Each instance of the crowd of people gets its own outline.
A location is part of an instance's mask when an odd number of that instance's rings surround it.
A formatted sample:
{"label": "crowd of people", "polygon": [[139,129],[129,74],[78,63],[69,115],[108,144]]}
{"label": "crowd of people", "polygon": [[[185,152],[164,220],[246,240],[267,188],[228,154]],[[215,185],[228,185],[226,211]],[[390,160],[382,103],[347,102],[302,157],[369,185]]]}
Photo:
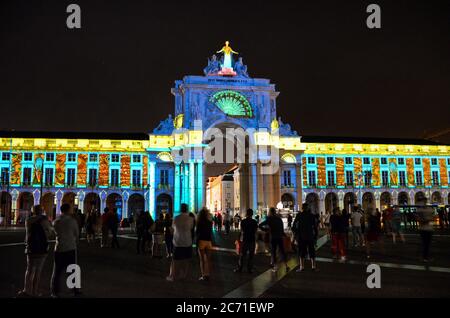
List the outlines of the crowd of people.
{"label": "crowd of people", "polygon": [[[364,212],[359,205],[353,207],[350,212],[335,207],[332,212],[319,215],[312,212],[308,204],[303,204],[302,209],[295,217],[288,215],[286,228],[281,216],[275,208],[270,208],[266,217],[260,222],[260,214],[255,215],[253,209],[248,209],[243,219],[238,213],[234,216],[229,212],[212,214],[206,207],[195,213],[189,211],[187,204],[181,204],[180,214],[172,219],[171,213],[160,213],[154,221],[149,212],[139,212],[132,217],[136,236],[136,254],[151,253],[152,257],[162,259],[164,253],[170,260],[169,274],[165,279],[172,281],[186,279],[191,273],[192,258],[198,254],[200,273],[199,281],[209,281],[211,274],[211,254],[215,244],[214,240],[213,229],[220,233],[225,227],[225,234],[229,233],[232,226],[239,234],[236,242],[238,258],[234,273],[242,273],[245,263],[247,272],[252,273],[254,269],[253,262],[255,253],[270,253],[270,268],[276,272],[280,263],[289,271],[287,253],[297,250],[299,265],[297,272],[303,272],[305,268],[305,260],[310,259],[312,271],[318,271],[316,260],[316,249],[320,229],[324,229],[331,240],[332,257],[346,261],[346,252],[350,244],[350,232],[352,237],[351,243],[354,248],[364,248],[367,258],[372,257],[371,250],[378,244],[383,252],[383,235],[390,235],[394,244],[399,240],[405,242],[402,227],[402,214],[398,207],[390,207],[381,213],[373,207]],[[77,245],[80,239],[80,233],[85,229],[87,244],[94,244],[99,237],[101,247],[119,248],[118,232],[119,218],[116,209],[105,208],[103,215],[93,209],[85,215],[72,211],[71,205],[62,204],[61,213],[52,224],[43,213],[40,205],[34,206],[33,213],[26,221],[26,246],[27,264],[24,287],[18,294],[25,296],[39,296],[39,283],[42,269],[48,254],[50,238],[55,235],[56,239],[51,286],[51,297],[60,297],[60,279],[69,264],[77,264]],[[415,214],[422,242],[422,259],[429,262],[433,227],[434,214],[432,208],[426,205],[426,197],[419,198],[420,207]],[[72,289],[75,294],[81,293],[78,289]]]}

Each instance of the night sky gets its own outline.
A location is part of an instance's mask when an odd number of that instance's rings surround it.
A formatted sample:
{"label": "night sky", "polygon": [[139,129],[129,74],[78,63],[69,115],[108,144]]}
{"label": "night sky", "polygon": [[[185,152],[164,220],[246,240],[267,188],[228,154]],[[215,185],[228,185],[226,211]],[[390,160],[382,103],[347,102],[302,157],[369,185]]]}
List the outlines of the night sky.
{"label": "night sky", "polygon": [[[279,92],[278,114],[302,135],[357,136],[421,138],[424,131],[433,132],[450,128],[450,2],[424,1],[244,1],[159,1],[36,1],[2,0],[0,6],[0,130],[86,131],[119,132],[149,132],[174,109],[170,87],[185,75],[201,75],[209,56],[222,47],[225,40],[230,40],[232,48],[240,53],[252,77],[270,78]],[[71,3],[80,4],[82,13],[82,30],[71,30],[66,28],[66,6]],[[366,27],[366,6],[371,3],[380,4],[382,11],[382,30],[371,30]],[[442,142],[450,142],[448,135]]]}

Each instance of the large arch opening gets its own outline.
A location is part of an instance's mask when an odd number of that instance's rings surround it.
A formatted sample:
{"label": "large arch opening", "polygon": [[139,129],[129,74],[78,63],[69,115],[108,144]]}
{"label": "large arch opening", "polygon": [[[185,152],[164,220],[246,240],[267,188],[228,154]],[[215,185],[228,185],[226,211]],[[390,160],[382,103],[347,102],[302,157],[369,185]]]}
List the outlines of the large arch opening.
{"label": "large arch opening", "polygon": [[398,204],[401,205],[409,205],[409,197],[407,193],[405,192],[400,192],[398,195]]}
{"label": "large arch opening", "polygon": [[145,206],[145,200],[143,196],[141,194],[135,193],[130,196],[128,202],[128,218],[134,218],[135,215],[139,212],[144,212]]}
{"label": "large arch opening", "polygon": [[332,192],[328,193],[327,193],[325,197],[325,209],[327,212],[328,213],[332,213],[335,207],[338,207],[338,199],[336,193]]}
{"label": "large arch opening", "polygon": [[387,209],[391,204],[391,194],[388,192],[382,192],[380,196],[380,206],[382,210]]}
{"label": "large arch opening", "polygon": [[281,201],[283,205],[283,209],[294,211],[295,201],[295,200],[292,194],[288,193],[284,193],[281,197]]}
{"label": "large arch opening", "polygon": [[91,192],[86,195],[84,199],[84,207],[83,205],[84,212],[85,214],[90,213],[100,212],[101,201],[99,196],[97,193]]}
{"label": "large arch opening", "polygon": [[356,201],[356,195],[352,192],[347,192],[344,196],[344,209],[347,211],[352,212],[353,206],[355,205]]}
{"label": "large arch opening", "polygon": [[22,192],[19,194],[18,203],[18,212],[16,216],[16,224],[24,224],[26,219],[31,213],[34,203],[34,198],[32,193],[28,192]]}
{"label": "large arch opening", "polygon": [[374,197],[373,193],[369,192],[365,192],[362,197],[362,208],[364,211],[368,211],[370,209],[375,208],[374,203]]}
{"label": "large arch opening", "polygon": [[305,200],[305,204],[306,202],[312,213],[317,214],[320,212],[320,213],[324,213],[326,211],[319,211],[319,196],[315,193],[308,193],[306,196]]}
{"label": "large arch opening", "polygon": [[53,193],[49,192],[48,192],[44,194],[42,198],[42,207],[44,211],[44,213],[48,216],[50,220],[54,220],[56,217],[56,210],[54,202],[55,196]]}
{"label": "large arch opening", "polygon": [[14,219],[14,217],[12,213],[12,197],[10,193],[6,191],[2,191],[0,194],[1,195],[0,202],[0,211],[1,220],[0,225],[10,225],[12,220]]}
{"label": "large arch opening", "polygon": [[62,199],[61,203],[64,204],[69,204],[73,209],[77,208],[75,206],[75,200],[76,194],[72,192],[65,192]]}
{"label": "large arch opening", "polygon": [[156,203],[156,215],[159,216],[162,212],[163,214],[168,213],[173,216],[173,203],[172,198],[169,194],[165,193],[162,193],[157,196]]}
{"label": "large arch opening", "polygon": [[106,201],[106,205],[110,211],[116,210],[119,220],[122,219],[123,214],[122,207],[122,197],[120,194],[116,193],[112,193],[108,195]]}
{"label": "large arch opening", "polygon": [[434,204],[438,205],[442,204],[442,197],[440,192],[436,191],[432,193],[431,199],[431,203]]}
{"label": "large arch opening", "polygon": [[415,203],[416,205],[420,203],[421,198],[422,198],[426,197],[424,193],[421,191],[417,191],[419,192],[416,192],[414,197]]}

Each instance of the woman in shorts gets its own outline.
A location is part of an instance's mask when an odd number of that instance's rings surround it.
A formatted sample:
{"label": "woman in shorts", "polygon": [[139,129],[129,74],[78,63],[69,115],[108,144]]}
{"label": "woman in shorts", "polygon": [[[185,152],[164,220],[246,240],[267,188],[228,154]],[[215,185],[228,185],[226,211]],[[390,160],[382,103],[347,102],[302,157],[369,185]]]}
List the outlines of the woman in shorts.
{"label": "woman in shorts", "polygon": [[211,265],[210,256],[212,248],[212,234],[213,224],[211,216],[209,210],[206,208],[202,208],[199,213],[197,217],[196,238],[197,236],[197,246],[199,254],[201,277],[198,279],[201,281],[208,281],[210,276],[210,271]]}

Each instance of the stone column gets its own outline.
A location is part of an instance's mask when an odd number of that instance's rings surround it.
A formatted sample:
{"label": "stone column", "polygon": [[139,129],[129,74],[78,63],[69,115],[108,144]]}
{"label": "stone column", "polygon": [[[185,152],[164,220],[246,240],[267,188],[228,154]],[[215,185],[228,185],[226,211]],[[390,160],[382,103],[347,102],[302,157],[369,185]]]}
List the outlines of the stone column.
{"label": "stone column", "polygon": [[272,175],[273,177],[273,206],[276,207],[276,206],[281,199],[281,193],[280,176],[281,166],[280,169],[276,170],[278,171]]}
{"label": "stone column", "polygon": [[[343,191],[339,191],[337,195],[338,199],[338,205],[340,210],[344,209],[344,195]],[[347,212],[349,212],[348,210]]]}
{"label": "stone column", "polygon": [[40,190],[36,189],[37,190],[34,190],[32,194],[33,194],[34,203],[32,204],[36,205],[39,205],[40,203],[40,199],[41,195]]}
{"label": "stone column", "polygon": [[295,181],[296,179],[295,183],[297,195],[297,205],[296,209],[298,212],[301,208],[303,202],[302,189],[302,178],[301,174],[302,172],[301,165],[300,163],[296,163],[295,166],[295,177],[296,175]]}
{"label": "stone column", "polygon": [[[124,191],[122,195],[122,219],[127,218],[129,217],[128,204],[128,200],[130,195],[129,194],[127,191]],[[155,221],[155,214],[154,210],[153,212],[150,211],[151,214],[152,212],[152,217]]]}
{"label": "stone column", "polygon": [[375,207],[379,209],[381,211],[380,193],[378,191],[374,193],[375,205]]}
{"label": "stone column", "polygon": [[104,191],[101,191],[99,195],[100,199],[100,208],[102,214],[103,212],[106,207],[106,201],[107,195],[106,191],[102,190]]}
{"label": "stone column", "polygon": [[180,213],[181,195],[180,182],[181,174],[180,163],[175,163],[174,182],[174,206],[173,208],[174,212],[174,216],[176,216]]}
{"label": "stone column", "polygon": [[155,177],[156,163],[154,162],[149,161],[149,189],[147,206],[151,215],[155,216],[156,218],[155,198],[156,179]]}
{"label": "stone column", "polygon": [[257,196],[258,190],[257,183],[257,172],[256,165],[255,163],[251,163],[250,165],[249,163],[249,174],[248,178],[249,190],[248,196],[249,194],[249,207],[255,211],[257,210],[258,194]]}
{"label": "stone column", "polygon": [[[257,184],[257,198],[258,196],[257,203],[257,208],[264,205],[265,198],[264,193],[264,188],[262,170],[262,166],[261,162],[258,161],[257,166],[256,164]],[[255,212],[256,214],[256,209]]]}
{"label": "stone column", "polygon": [[55,193],[56,204],[55,208],[56,214],[55,212],[56,216],[57,216],[61,214],[60,207],[61,209],[63,195],[64,195],[63,191],[59,190]]}
{"label": "stone column", "polygon": [[319,213],[326,212],[325,207],[325,199],[323,198],[319,198]]}
{"label": "stone column", "polygon": [[200,161],[195,165],[197,166],[196,173],[196,189],[195,193],[196,207],[197,211],[198,211],[203,207],[205,200],[204,201],[205,193],[204,176],[204,172],[205,166],[204,166],[202,161]]}

